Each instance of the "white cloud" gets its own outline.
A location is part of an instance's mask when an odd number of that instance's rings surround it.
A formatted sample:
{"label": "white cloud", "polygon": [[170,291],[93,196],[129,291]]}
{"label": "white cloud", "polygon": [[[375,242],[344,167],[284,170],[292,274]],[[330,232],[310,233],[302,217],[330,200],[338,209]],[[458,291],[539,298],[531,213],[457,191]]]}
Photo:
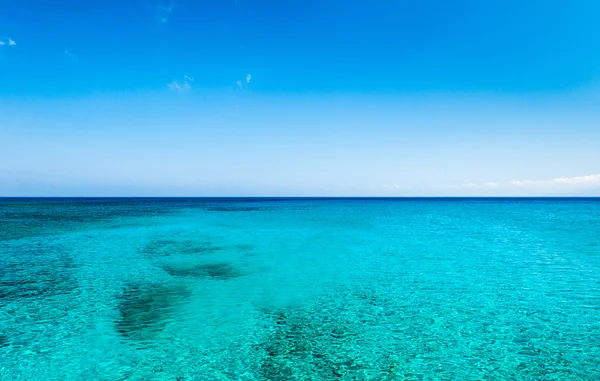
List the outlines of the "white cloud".
{"label": "white cloud", "polygon": [[513,180],[508,183],[509,185],[518,186],[525,186],[527,182],[526,181],[518,180]]}
{"label": "white cloud", "polygon": [[155,18],[158,22],[162,24],[167,23],[170,19],[171,15],[173,11],[173,5],[171,4],[167,5],[162,3],[158,3],[155,7]]}
{"label": "white cloud", "polygon": [[192,87],[186,82],[180,83],[179,81],[175,80],[172,81],[172,82],[168,84],[168,87],[172,90],[178,92],[184,92],[190,89]]}
{"label": "white cloud", "polygon": [[552,180],[555,184],[574,185],[600,185],[600,174],[595,174],[597,175],[592,175],[582,176],[567,178],[556,178]]}
{"label": "white cloud", "polygon": [[407,191],[411,190],[411,187],[403,186],[402,186],[398,184],[389,184],[385,185],[382,185],[380,188],[385,191]]}
{"label": "white cloud", "polygon": [[486,182],[481,184],[473,183],[464,183],[457,186],[445,186],[444,189],[471,189],[494,190],[495,192],[534,194],[568,194],[597,189],[600,190],[600,174],[595,174],[591,175],[570,177],[561,177],[548,180],[514,180],[506,182]]}
{"label": "white cloud", "polygon": [[245,80],[240,80],[236,81],[236,84],[240,90],[247,88],[250,83],[252,78],[251,74],[247,74],[245,78]]}
{"label": "white cloud", "polygon": [[0,46],[15,46],[17,45],[15,41],[12,38],[8,37],[0,37]]}
{"label": "white cloud", "polygon": [[175,80],[172,81],[172,82],[167,85],[171,90],[176,91],[180,91],[182,90],[181,86],[179,82]]}
{"label": "white cloud", "polygon": [[167,85],[172,91],[181,92],[185,92],[191,89],[191,85],[188,83],[194,81],[194,79],[184,74],[184,78],[183,82],[177,81],[179,80],[174,80],[170,83]]}

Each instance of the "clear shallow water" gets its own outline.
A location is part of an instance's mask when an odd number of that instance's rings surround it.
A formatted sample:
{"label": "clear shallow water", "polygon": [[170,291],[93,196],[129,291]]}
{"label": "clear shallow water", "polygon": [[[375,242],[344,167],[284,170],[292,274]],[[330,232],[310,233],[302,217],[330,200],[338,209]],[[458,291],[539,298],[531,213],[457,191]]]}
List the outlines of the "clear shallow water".
{"label": "clear shallow water", "polygon": [[600,374],[600,199],[536,200],[210,200],[205,199],[39,200],[0,199],[0,380],[254,380],[599,380]]}

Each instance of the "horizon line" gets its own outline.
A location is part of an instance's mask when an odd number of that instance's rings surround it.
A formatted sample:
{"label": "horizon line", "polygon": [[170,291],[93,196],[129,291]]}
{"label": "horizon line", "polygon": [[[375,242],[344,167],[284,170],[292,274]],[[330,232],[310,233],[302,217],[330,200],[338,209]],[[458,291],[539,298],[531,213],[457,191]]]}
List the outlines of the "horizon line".
{"label": "horizon line", "polygon": [[382,199],[600,199],[600,196],[0,196],[0,200],[5,199],[293,199]]}

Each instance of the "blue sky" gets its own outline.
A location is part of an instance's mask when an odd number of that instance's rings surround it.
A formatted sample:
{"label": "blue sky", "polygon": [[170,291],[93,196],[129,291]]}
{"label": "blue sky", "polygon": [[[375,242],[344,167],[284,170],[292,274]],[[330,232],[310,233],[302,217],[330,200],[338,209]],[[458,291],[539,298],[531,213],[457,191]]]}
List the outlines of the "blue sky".
{"label": "blue sky", "polygon": [[431,1],[294,1],[280,0],[162,1],[83,1],[0,0],[0,195],[171,195],[175,196],[238,195],[600,195],[600,25],[598,1]]}

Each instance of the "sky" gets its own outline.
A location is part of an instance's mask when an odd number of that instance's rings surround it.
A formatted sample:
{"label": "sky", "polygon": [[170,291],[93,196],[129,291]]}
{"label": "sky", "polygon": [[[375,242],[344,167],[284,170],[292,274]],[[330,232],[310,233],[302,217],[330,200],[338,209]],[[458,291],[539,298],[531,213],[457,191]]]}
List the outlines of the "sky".
{"label": "sky", "polygon": [[593,0],[488,0],[375,0],[178,0],[170,1],[132,0],[0,0],[0,196],[600,196],[600,2]]}

